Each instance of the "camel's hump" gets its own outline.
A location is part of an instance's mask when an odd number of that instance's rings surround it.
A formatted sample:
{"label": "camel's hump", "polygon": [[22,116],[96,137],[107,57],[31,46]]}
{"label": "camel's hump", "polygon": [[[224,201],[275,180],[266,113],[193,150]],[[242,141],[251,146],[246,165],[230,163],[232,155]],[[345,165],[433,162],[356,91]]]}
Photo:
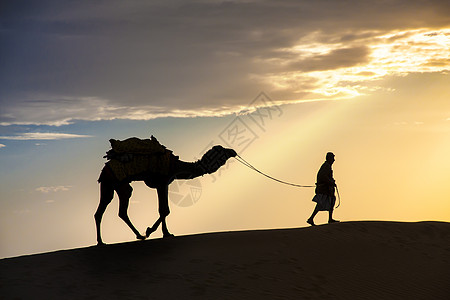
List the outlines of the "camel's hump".
{"label": "camel's hump", "polygon": [[135,137],[133,137],[123,140],[124,141],[112,139],[109,140],[112,148],[116,153],[136,153],[151,154],[164,153],[167,151],[166,147],[160,144],[152,135],[151,139],[142,139]]}

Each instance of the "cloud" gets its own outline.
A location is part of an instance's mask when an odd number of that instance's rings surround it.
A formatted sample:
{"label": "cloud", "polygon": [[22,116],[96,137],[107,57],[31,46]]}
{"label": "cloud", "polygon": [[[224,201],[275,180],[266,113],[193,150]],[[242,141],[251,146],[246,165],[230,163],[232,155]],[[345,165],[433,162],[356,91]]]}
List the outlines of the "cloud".
{"label": "cloud", "polygon": [[0,149],[6,147],[6,145],[2,144],[0,144]]}
{"label": "cloud", "polygon": [[[12,105],[4,108],[8,113],[3,115],[4,117],[0,125],[6,126],[11,125],[44,125],[59,126],[71,124],[78,120],[83,120],[92,121],[122,119],[137,120],[148,120],[160,117],[184,117],[207,116],[218,116],[226,114],[230,114],[240,110],[239,106],[227,108],[224,106],[217,107],[205,105],[196,109],[182,109],[152,106],[150,105],[128,106],[115,104],[108,100],[92,97],[83,97],[79,98],[69,97],[58,97],[47,100],[29,100],[22,102],[22,105]],[[19,139],[51,139],[46,137],[65,138],[90,137],[86,135],[48,134],[37,133],[14,137],[0,137],[0,138]],[[47,109],[51,106],[51,110]]]}
{"label": "cloud", "polygon": [[306,72],[332,70],[360,65],[368,62],[370,52],[367,46],[357,46],[350,48],[344,48],[334,49],[329,52],[330,53],[314,55],[312,57],[308,57],[296,62],[290,64],[288,68],[292,70]]}
{"label": "cloud", "polygon": [[23,99],[19,101],[11,103],[5,105],[0,124],[4,126],[13,124],[24,125],[36,124],[41,125],[52,125],[57,126],[70,124],[75,119],[82,119],[97,120],[106,119],[113,114],[120,114],[120,107],[113,107],[109,105],[106,100],[93,97],[83,97],[79,98],[62,96],[60,97],[51,96],[47,97],[43,96],[42,98],[32,99]]}
{"label": "cloud", "polygon": [[33,212],[29,209],[25,209],[21,210],[14,210],[13,213],[19,215],[26,215],[31,213]]}
{"label": "cloud", "polygon": [[[417,73],[435,73],[446,72],[450,67],[449,61],[450,53],[443,49],[450,46],[450,28],[438,30],[422,29],[395,31],[387,33],[362,35],[358,38],[357,45],[364,42],[364,46],[340,48],[344,46],[339,40],[323,43],[317,41],[329,41],[329,37],[323,37],[321,33],[313,33],[305,39],[304,43],[282,50],[291,53],[285,61],[279,59],[276,63],[285,67],[284,73],[282,69],[270,72],[270,78],[267,83],[280,90],[291,91],[298,89],[298,83],[310,79],[315,79],[309,88],[301,87],[306,98],[321,99],[321,97],[342,98],[349,98],[378,90],[380,87],[373,86],[373,82],[382,80],[391,76],[401,76]],[[292,63],[294,54],[301,57],[300,61]],[[270,58],[265,59],[269,62],[274,61]],[[297,67],[292,69],[291,65]],[[311,39],[314,42],[308,43]]]}
{"label": "cloud", "polygon": [[68,191],[72,187],[70,186],[50,186],[46,187],[39,187],[35,189],[35,191],[43,193],[49,193],[53,192]]}
{"label": "cloud", "polygon": [[11,140],[57,140],[64,139],[79,138],[83,138],[92,137],[88,135],[69,134],[67,133],[49,133],[33,132],[31,133],[23,133],[18,135],[10,136],[0,136],[0,139]]}
{"label": "cloud", "polygon": [[[450,18],[448,1],[409,1],[403,0],[381,1],[299,1],[285,0],[245,1],[102,1],[96,2],[44,1],[25,6],[21,1],[13,1],[3,7],[0,35],[3,59],[0,63],[0,79],[2,86],[0,93],[0,125],[31,124],[64,125],[78,120],[131,119],[145,119],[168,116],[218,115],[237,111],[246,105],[261,91],[267,92],[275,99],[292,101],[351,97],[363,92],[357,86],[393,73],[434,72],[449,68],[449,30]],[[400,61],[401,57],[418,57],[404,62]]]}

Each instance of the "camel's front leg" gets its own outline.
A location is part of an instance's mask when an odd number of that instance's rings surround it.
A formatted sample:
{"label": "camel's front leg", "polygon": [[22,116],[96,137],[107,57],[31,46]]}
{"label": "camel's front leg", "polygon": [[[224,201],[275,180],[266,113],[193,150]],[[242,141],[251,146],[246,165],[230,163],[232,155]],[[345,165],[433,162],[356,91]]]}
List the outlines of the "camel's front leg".
{"label": "camel's front leg", "polygon": [[151,234],[152,233],[157,230],[157,229],[161,223],[162,221],[162,217],[159,217],[157,221],[154,223],[152,227],[148,227],[146,231],[146,238],[148,238]]}
{"label": "camel's front leg", "polygon": [[152,232],[156,231],[160,224],[162,223],[162,229],[163,235],[164,237],[168,237],[173,236],[168,230],[166,222],[166,218],[170,213],[170,211],[168,201],[168,185],[162,185],[157,187],[158,200],[159,208],[159,213],[160,217],[159,218],[154,224],[151,228],[147,228],[146,235],[146,237],[149,237]]}
{"label": "camel's front leg", "polygon": [[162,224],[162,227],[163,237],[173,237],[174,235],[169,232],[167,226],[166,221],[166,217],[160,216],[156,222],[154,223],[152,227],[148,227],[146,231],[146,238],[147,238],[155,231],[156,231],[160,224]]}
{"label": "camel's front leg", "polygon": [[164,217],[162,221],[162,227],[163,237],[165,238],[170,237],[174,237],[174,235],[168,231],[166,223],[166,218]]}

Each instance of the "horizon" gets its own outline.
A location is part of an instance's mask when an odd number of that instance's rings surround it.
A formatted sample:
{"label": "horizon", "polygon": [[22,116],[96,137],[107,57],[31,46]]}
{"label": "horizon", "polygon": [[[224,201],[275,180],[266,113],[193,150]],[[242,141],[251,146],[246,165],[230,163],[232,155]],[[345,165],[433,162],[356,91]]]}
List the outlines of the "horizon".
{"label": "horizon", "polygon": [[415,298],[448,299],[448,281],[450,276],[448,259],[449,249],[445,247],[450,236],[450,223],[427,222],[422,223],[350,222],[346,223],[305,228],[257,231],[230,232],[185,236],[181,238],[130,242],[102,247],[94,246],[23,257],[0,260],[1,267],[0,278],[3,284],[1,292],[7,298],[32,298],[37,294],[43,298],[113,298],[118,295],[129,298],[145,298],[151,295],[162,296],[169,299],[228,298],[232,295],[242,299],[305,298],[360,299]]}
{"label": "horizon", "polygon": [[[446,1],[431,1],[425,6],[419,1],[398,0],[387,3],[350,3],[268,1],[182,1],[76,3],[47,0],[28,6],[11,0],[2,10],[0,80],[0,258],[95,245],[95,227],[93,215],[99,202],[98,176],[106,160],[102,158],[110,148],[109,139],[148,138],[153,135],[183,161],[195,161],[216,143],[233,148],[247,161],[263,172],[278,179],[302,185],[314,185],[317,173],[329,150],[337,156],[333,168],[342,202],[333,215],[341,221],[450,221],[450,189],[448,172],[450,164],[450,4]],[[227,231],[307,227],[306,221],[314,208],[314,189],[290,187],[270,180],[232,160],[215,173],[191,182],[172,183],[169,193],[171,211],[167,226],[176,235]],[[158,217],[156,191],[134,181],[129,210],[130,220],[143,233]],[[135,236],[118,216],[118,200],[116,196],[103,217],[102,232],[105,243],[133,241]],[[326,213],[322,212],[316,216],[318,225],[326,222]]]}
{"label": "horizon", "polygon": [[[1,257],[0,260],[6,260],[25,257],[36,256],[44,254],[51,254],[72,251],[84,250],[90,248],[107,249],[111,249],[115,246],[122,246],[127,245],[131,246],[135,243],[170,240],[171,239],[165,239],[161,236],[156,238],[150,238],[143,240],[126,240],[113,243],[109,243],[102,246],[99,246],[95,244],[79,247],[55,249],[50,251],[24,254],[16,256],[5,257]],[[234,234],[263,233],[279,231],[302,230],[310,228],[319,228],[328,226],[329,224],[324,223],[314,226],[296,227],[274,228],[246,229],[222,231],[215,231],[194,233],[179,235],[176,237],[191,238],[189,237],[195,238],[199,236],[206,236],[218,234]],[[365,226],[377,224],[384,224],[384,226],[399,225],[429,225],[450,224],[450,222],[436,221],[399,221],[377,220],[350,220],[333,224],[339,226],[340,223],[347,227],[350,224],[358,224],[363,223]]]}

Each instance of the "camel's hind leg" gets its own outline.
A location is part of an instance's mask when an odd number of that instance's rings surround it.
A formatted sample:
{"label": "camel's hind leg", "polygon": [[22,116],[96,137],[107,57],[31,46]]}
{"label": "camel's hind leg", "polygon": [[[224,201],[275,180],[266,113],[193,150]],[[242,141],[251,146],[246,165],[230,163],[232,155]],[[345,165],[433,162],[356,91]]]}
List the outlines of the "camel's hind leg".
{"label": "camel's hind leg", "polygon": [[123,184],[116,188],[116,191],[119,197],[119,216],[130,228],[136,236],[137,239],[141,239],[142,240],[146,238],[145,236],[142,236],[134,226],[128,216],[127,209],[128,211],[129,202],[132,192],[132,187],[128,184]]}
{"label": "camel's hind leg", "polygon": [[94,215],[96,226],[97,237],[97,241],[98,245],[102,245],[104,244],[101,237],[101,226],[100,228],[102,217],[107,207],[112,200],[114,195],[114,190],[112,185],[107,183],[101,182],[100,185],[100,202],[96,212]]}

